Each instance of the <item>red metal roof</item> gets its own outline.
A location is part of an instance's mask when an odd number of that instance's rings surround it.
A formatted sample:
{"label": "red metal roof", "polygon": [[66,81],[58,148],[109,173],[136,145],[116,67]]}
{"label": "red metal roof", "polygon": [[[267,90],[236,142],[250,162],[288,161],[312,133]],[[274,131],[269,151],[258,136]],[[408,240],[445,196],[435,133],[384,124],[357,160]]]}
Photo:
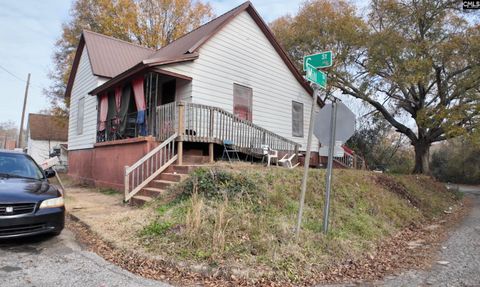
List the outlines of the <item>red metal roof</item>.
{"label": "red metal roof", "polygon": [[30,134],[30,138],[34,140],[44,140],[63,141],[67,141],[68,137],[68,126],[66,122],[59,119],[54,116],[50,115],[38,114],[34,114],[30,113],[28,120],[28,127]]}
{"label": "red metal roof", "polygon": [[158,50],[149,56],[144,62],[153,62],[157,59],[161,60],[164,59],[171,59],[186,54],[192,53],[195,51],[221,28],[238,14],[244,11],[247,7],[251,6],[251,2],[246,2],[231,10],[190,32],[179,38],[168,45]]}
{"label": "red metal roof", "polygon": [[[125,80],[133,74],[143,71],[147,67],[188,60],[194,60],[199,48],[237,15],[244,11],[248,12],[268,39],[297,80],[311,96],[313,94],[313,90],[304,79],[284,50],[280,45],[267,25],[262,19],[251,3],[248,1],[188,33],[166,46],[156,51],[110,37],[88,31],[83,32],[75,58],[67,89],[66,96],[70,95],[71,89],[81,53],[85,44],[86,44],[94,74],[102,77],[113,78],[89,93],[94,94],[109,88],[116,82]],[[324,105],[320,100],[319,104]]]}
{"label": "red metal roof", "polygon": [[94,75],[103,77],[112,78],[137,64],[151,55],[155,50],[117,39],[90,31],[84,30],[82,34],[86,44],[92,70]]}

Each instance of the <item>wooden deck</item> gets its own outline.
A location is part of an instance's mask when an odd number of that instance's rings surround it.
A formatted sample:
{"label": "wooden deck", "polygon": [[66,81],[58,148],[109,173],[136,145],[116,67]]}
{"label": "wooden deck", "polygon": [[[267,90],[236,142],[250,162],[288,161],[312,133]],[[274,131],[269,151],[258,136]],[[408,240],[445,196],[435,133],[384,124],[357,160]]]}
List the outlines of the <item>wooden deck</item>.
{"label": "wooden deck", "polygon": [[265,129],[249,121],[241,119],[233,114],[217,107],[192,103],[182,102],[174,102],[157,108],[157,117],[158,121],[157,126],[159,127],[158,138],[161,141],[167,138],[176,132],[178,136],[176,140],[178,144],[179,161],[180,165],[182,161],[182,152],[183,142],[201,142],[210,144],[210,155],[213,156],[213,144],[217,144],[222,145],[224,141],[230,141],[234,143],[235,148],[243,153],[253,155],[262,155],[262,145],[267,145],[272,149],[287,153],[293,153],[297,154],[300,146],[299,144]]}

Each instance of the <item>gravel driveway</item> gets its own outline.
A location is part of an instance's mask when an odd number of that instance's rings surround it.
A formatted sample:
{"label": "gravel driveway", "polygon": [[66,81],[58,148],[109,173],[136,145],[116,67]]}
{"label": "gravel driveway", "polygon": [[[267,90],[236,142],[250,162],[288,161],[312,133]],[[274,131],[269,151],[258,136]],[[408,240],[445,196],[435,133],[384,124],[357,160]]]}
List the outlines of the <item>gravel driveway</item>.
{"label": "gravel driveway", "polygon": [[16,286],[20,287],[35,286],[39,287],[66,286],[93,286],[97,287],[118,286],[124,287],[143,286],[170,286],[157,281],[148,280],[132,274],[104,260],[94,253],[83,250],[76,242],[70,230],[64,230],[59,237],[44,237],[37,239],[26,239],[11,241],[0,241],[0,286],[5,287]]}
{"label": "gravel driveway", "polygon": [[379,282],[373,285],[382,286],[475,286],[480,286],[480,187],[476,187],[460,186],[460,190],[473,197],[474,205],[471,212],[457,229],[452,232],[449,238],[443,245],[436,263],[430,271],[409,271],[397,277],[387,279],[383,282]]}

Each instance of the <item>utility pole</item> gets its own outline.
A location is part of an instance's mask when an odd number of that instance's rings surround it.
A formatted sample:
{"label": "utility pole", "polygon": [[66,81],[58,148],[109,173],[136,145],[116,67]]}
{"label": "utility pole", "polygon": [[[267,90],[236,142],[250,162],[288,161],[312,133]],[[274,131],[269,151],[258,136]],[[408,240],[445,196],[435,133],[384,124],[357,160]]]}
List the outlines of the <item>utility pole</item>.
{"label": "utility pole", "polygon": [[21,124],[20,124],[18,140],[17,147],[21,148],[21,146],[23,139],[23,129],[25,113],[29,87],[30,77],[31,76],[29,72],[28,74],[25,91],[23,107],[21,120]]}

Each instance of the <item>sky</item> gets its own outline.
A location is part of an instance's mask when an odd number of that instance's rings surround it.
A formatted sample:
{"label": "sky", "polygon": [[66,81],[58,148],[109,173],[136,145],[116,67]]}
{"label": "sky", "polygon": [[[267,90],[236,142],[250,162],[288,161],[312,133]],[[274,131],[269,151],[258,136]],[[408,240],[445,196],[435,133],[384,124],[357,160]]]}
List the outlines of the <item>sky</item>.
{"label": "sky", "polygon": [[[0,0],[0,85],[1,89],[0,96],[0,122],[13,121],[18,126],[20,122],[27,76],[31,72],[31,83],[28,96],[26,114],[40,111],[49,107],[48,101],[42,93],[42,89],[51,85],[47,75],[52,68],[52,57],[55,41],[61,36],[61,24],[69,20],[69,12],[72,1],[58,0],[23,0],[19,1],[5,0]],[[302,0],[253,0],[252,3],[267,23],[287,13],[295,14]],[[210,2],[217,16],[244,2],[244,0],[218,0]],[[27,115],[24,126],[26,127]]]}

